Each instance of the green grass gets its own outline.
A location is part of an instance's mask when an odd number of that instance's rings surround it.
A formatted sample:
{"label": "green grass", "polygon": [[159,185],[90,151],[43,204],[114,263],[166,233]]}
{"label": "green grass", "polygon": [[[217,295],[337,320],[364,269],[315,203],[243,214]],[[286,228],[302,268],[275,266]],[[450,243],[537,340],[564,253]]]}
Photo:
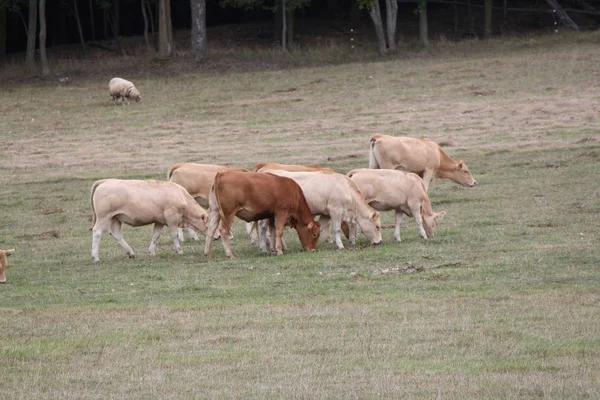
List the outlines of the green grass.
{"label": "green grass", "polygon": [[[434,44],[426,53],[402,53],[377,62],[348,58],[336,49],[335,64],[317,66],[314,60],[328,60],[325,52],[299,52],[293,62],[275,53],[240,54],[244,62],[274,63],[274,69],[216,73],[201,70],[173,75],[146,73],[132,78],[142,93],[143,102],[126,107],[112,106],[105,86],[112,75],[77,75],[64,87],[51,82],[7,84],[0,94],[3,152],[0,162],[0,249],[15,248],[7,270],[8,284],[0,286],[0,345],[1,398],[137,398],[444,398],[477,399],[550,398],[600,398],[600,249],[600,69],[597,61],[598,33],[574,35],[459,43]],[[403,219],[401,244],[393,240],[393,213],[382,213],[384,245],[371,247],[365,237],[342,251],[323,241],[315,254],[303,252],[294,231],[285,231],[288,251],[281,257],[262,255],[249,242],[241,223],[234,224],[233,260],[226,260],[221,244],[215,241],[210,262],[202,254],[204,242],[185,241],[182,255],[173,254],[168,234],[161,238],[156,256],[147,255],[151,227],[122,229],[137,258],[130,261],[108,233],[102,237],[99,264],[91,262],[91,217],[89,194],[91,183],[100,178],[164,179],[169,166],[182,160],[249,167],[260,161],[318,164],[343,172],[368,165],[368,137],[374,133],[427,137],[447,144],[447,153],[466,162],[479,184],[472,189],[434,180],[429,192],[434,211],[447,210],[434,238],[422,241],[412,218]],[[113,69],[119,62],[107,59],[100,64]],[[235,55],[212,54],[212,62]],[[277,68],[295,63],[305,68]]]}

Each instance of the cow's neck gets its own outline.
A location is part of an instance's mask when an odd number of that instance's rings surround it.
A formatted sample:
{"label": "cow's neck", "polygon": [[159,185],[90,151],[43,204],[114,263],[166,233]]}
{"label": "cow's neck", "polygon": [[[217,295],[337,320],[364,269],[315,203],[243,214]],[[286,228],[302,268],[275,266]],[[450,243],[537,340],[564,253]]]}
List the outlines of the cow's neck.
{"label": "cow's neck", "polygon": [[444,149],[439,148],[440,166],[436,173],[436,177],[442,179],[447,179],[451,173],[455,170],[458,163],[453,159],[445,153]]}

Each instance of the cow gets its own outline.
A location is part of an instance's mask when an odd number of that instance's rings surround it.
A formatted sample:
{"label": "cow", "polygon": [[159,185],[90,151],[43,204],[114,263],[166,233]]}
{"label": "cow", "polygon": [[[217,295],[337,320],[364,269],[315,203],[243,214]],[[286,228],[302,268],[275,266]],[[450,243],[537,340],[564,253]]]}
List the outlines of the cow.
{"label": "cow", "polygon": [[11,250],[0,250],[0,284],[2,284],[6,283],[6,280],[5,271],[7,267],[7,256],[9,256],[13,251],[14,253],[14,249],[9,249]]}
{"label": "cow", "polygon": [[[248,172],[246,168],[237,168],[226,166],[208,164],[186,163],[176,163],[169,168],[167,174],[167,180],[178,184],[184,187],[195,199],[203,208],[208,208],[208,198],[214,178],[217,172],[232,170]],[[199,239],[196,233],[193,229],[189,228],[186,231],[191,238],[195,240]],[[183,242],[183,234],[181,228],[179,231],[179,239]]]}
{"label": "cow", "polygon": [[395,241],[401,241],[400,228],[402,213],[415,218],[420,236],[425,239],[433,237],[439,220],[445,215],[446,211],[433,212],[432,207],[423,181],[416,173],[394,170],[354,169],[346,175],[355,182],[368,204],[378,211],[395,210]]}
{"label": "cow", "polygon": [[303,165],[287,164],[283,164],[275,162],[261,162],[254,165],[252,169],[253,172],[261,172],[265,170],[282,170],[294,172],[300,172],[304,171],[308,172],[313,171],[317,171],[334,172],[332,169],[315,165]]}
{"label": "cow", "polygon": [[120,230],[122,223],[135,227],[154,224],[153,236],[149,248],[149,254],[154,255],[157,241],[164,226],[169,227],[174,243],[173,248],[176,253],[182,252],[178,236],[178,228],[190,227],[199,232],[205,234],[208,214],[183,187],[175,183],[155,180],[134,180],[104,179],[94,182],[91,189],[91,203],[93,215],[92,240],[92,257],[94,261],[99,261],[99,245],[103,232],[109,229],[110,233],[125,250],[126,254],[132,259],[135,255],[131,247],[126,243]]}
{"label": "cow", "polygon": [[[253,172],[262,172],[268,170],[281,170],[293,172],[311,172],[320,171],[334,173],[335,171],[330,168],[313,165],[282,164],[275,162],[261,162],[254,165],[252,169]],[[246,230],[251,237],[251,243],[255,243],[258,238],[258,223],[254,222],[246,225]],[[322,230],[326,231],[326,241],[330,243],[331,242],[331,238],[328,227],[329,223],[327,221],[327,226],[322,226]],[[347,227],[345,224],[344,227],[347,232]],[[283,245],[285,249],[285,243]],[[268,241],[268,234],[267,239]]]}
{"label": "cow", "polygon": [[209,197],[209,211],[210,217],[204,252],[206,256],[210,257],[211,243],[218,226],[221,222],[221,237],[227,258],[233,258],[229,236],[234,215],[247,222],[269,219],[272,238],[270,243],[275,244],[275,253],[279,255],[283,254],[282,245],[282,237],[285,225],[291,226],[297,230],[302,247],[309,251],[315,251],[320,232],[320,224],[313,219],[305,198],[300,187],[291,179],[263,173],[251,172],[226,171],[217,173],[214,180]]}
{"label": "cow", "polygon": [[[339,250],[344,248],[340,233],[343,221],[350,226],[357,225],[373,244],[378,244],[382,242],[380,216],[378,212],[371,209],[362,196],[356,184],[346,176],[338,173],[316,172],[294,172],[279,170],[267,170],[263,172],[291,178],[300,185],[313,215],[320,215],[323,226],[330,219],[336,244]],[[350,242],[354,244],[356,237],[350,234]]]}
{"label": "cow", "polygon": [[376,169],[397,169],[418,174],[422,178],[427,190],[432,178],[451,180],[464,186],[471,187],[477,183],[466,165],[462,160],[456,161],[446,154],[444,150],[436,143],[430,140],[407,137],[397,137],[379,134],[374,134],[370,138],[369,168]]}

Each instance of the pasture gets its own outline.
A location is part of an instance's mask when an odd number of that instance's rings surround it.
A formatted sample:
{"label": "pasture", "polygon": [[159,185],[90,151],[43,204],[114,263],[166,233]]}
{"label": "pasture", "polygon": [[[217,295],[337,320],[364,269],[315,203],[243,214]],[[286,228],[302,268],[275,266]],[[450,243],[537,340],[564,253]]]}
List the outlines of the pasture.
{"label": "pasture", "polygon": [[[0,286],[0,398],[12,399],[285,398],[319,399],[418,398],[467,399],[600,398],[600,34],[596,33],[433,45],[431,49],[368,62],[361,60],[297,68],[221,72],[199,70],[170,76],[149,73],[123,77],[135,82],[143,101],[125,107],[111,105],[107,84],[112,75],[96,73],[61,84],[53,81],[4,85],[0,91],[2,154],[0,158],[0,249],[16,248],[8,261],[7,284]],[[401,243],[393,242],[393,212],[382,213],[384,245],[371,247],[364,236],[343,251],[321,239],[316,253],[302,252],[295,231],[286,230],[287,252],[278,257],[263,255],[251,245],[239,220],[234,226],[233,260],[226,260],[221,243],[215,241],[210,262],[202,254],[204,242],[184,241],[182,255],[173,254],[167,233],[161,237],[156,257],[147,254],[152,227],[123,228],[124,236],[138,256],[130,261],[111,236],[105,233],[100,246],[100,263],[91,262],[90,185],[99,178],[165,179],[168,166],[182,161],[250,167],[258,161],[327,165],[341,173],[368,165],[368,138],[372,133],[426,137],[443,144],[448,154],[466,162],[479,184],[467,189],[445,181],[432,181],[429,192],[434,211],[447,210],[433,239],[420,239],[413,218],[404,218]]]}

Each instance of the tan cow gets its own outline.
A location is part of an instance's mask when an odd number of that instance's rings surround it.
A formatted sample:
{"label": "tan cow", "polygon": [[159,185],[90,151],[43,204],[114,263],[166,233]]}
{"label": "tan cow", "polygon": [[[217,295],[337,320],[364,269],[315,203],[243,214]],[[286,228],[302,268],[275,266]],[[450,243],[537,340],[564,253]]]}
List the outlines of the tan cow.
{"label": "tan cow", "polygon": [[208,214],[183,187],[175,183],[153,180],[133,180],[105,179],[94,182],[91,189],[91,200],[94,222],[92,229],[92,257],[94,261],[99,261],[99,245],[103,232],[109,229],[111,234],[122,247],[130,258],[134,258],[134,253],[131,247],[126,243],[120,230],[122,223],[135,227],[154,224],[153,235],[148,252],[154,256],[157,241],[164,226],[169,227],[174,243],[174,252],[181,253],[181,248],[178,236],[178,228],[191,227],[197,231],[205,234]]}
{"label": "tan cow", "polygon": [[[167,180],[178,184],[184,187],[195,199],[203,208],[208,208],[208,199],[210,191],[215,175],[219,172],[231,170],[242,171],[246,172],[249,170],[242,168],[235,168],[227,166],[207,164],[187,163],[178,163],[173,165],[168,169]],[[199,240],[196,232],[192,229],[188,227],[187,234],[195,240]],[[183,240],[183,235],[180,229],[180,240]]]}
{"label": "tan cow", "polygon": [[379,134],[375,134],[370,137],[370,153],[369,168],[376,169],[397,169],[415,173],[422,177],[426,190],[432,178],[451,180],[464,186],[473,187],[476,182],[467,166],[462,160],[456,161],[446,154],[438,144],[430,140],[407,137],[397,137]]}
{"label": "tan cow", "polygon": [[445,211],[433,212],[429,198],[423,180],[416,174],[403,171],[378,169],[354,169],[347,174],[358,186],[362,194],[371,207],[379,211],[395,210],[395,241],[401,241],[400,228],[402,213],[415,218],[420,236],[425,239],[433,237],[439,220],[445,215]]}
{"label": "tan cow", "polygon": [[331,169],[326,167],[322,167],[315,165],[305,165],[283,164],[275,162],[261,162],[254,165],[252,169],[253,172],[262,172],[265,170],[282,170],[295,172],[299,172],[306,171],[306,172],[313,171],[335,172]]}
{"label": "tan cow", "polygon": [[278,255],[282,254],[282,237],[285,224],[296,229],[302,246],[305,250],[314,251],[320,234],[320,224],[312,218],[311,213],[301,189],[293,180],[269,174],[250,172],[227,171],[217,173],[209,197],[209,209],[210,215],[209,228],[207,233],[204,254],[210,257],[210,251],[213,235],[221,222],[221,236],[226,256],[232,258],[232,254],[229,235],[234,216],[248,222],[255,221],[266,218],[270,220],[272,238],[270,243],[275,243],[275,250]]}
{"label": "tan cow", "polygon": [[[323,226],[330,218],[336,244],[339,249],[343,249],[340,231],[343,221],[351,227],[356,224],[373,244],[378,244],[382,241],[381,232],[381,223],[379,213],[371,209],[365,201],[355,183],[346,176],[338,173],[316,172],[294,172],[279,170],[267,170],[263,172],[291,178],[300,185],[313,215],[320,215]],[[354,244],[355,236],[350,235],[350,242]],[[350,232],[356,231],[352,228]]]}
{"label": "tan cow", "polygon": [[13,251],[14,253],[14,249],[9,249],[11,250],[0,250],[0,284],[2,284],[6,283],[6,280],[5,271],[7,267],[7,256],[9,256]]}

